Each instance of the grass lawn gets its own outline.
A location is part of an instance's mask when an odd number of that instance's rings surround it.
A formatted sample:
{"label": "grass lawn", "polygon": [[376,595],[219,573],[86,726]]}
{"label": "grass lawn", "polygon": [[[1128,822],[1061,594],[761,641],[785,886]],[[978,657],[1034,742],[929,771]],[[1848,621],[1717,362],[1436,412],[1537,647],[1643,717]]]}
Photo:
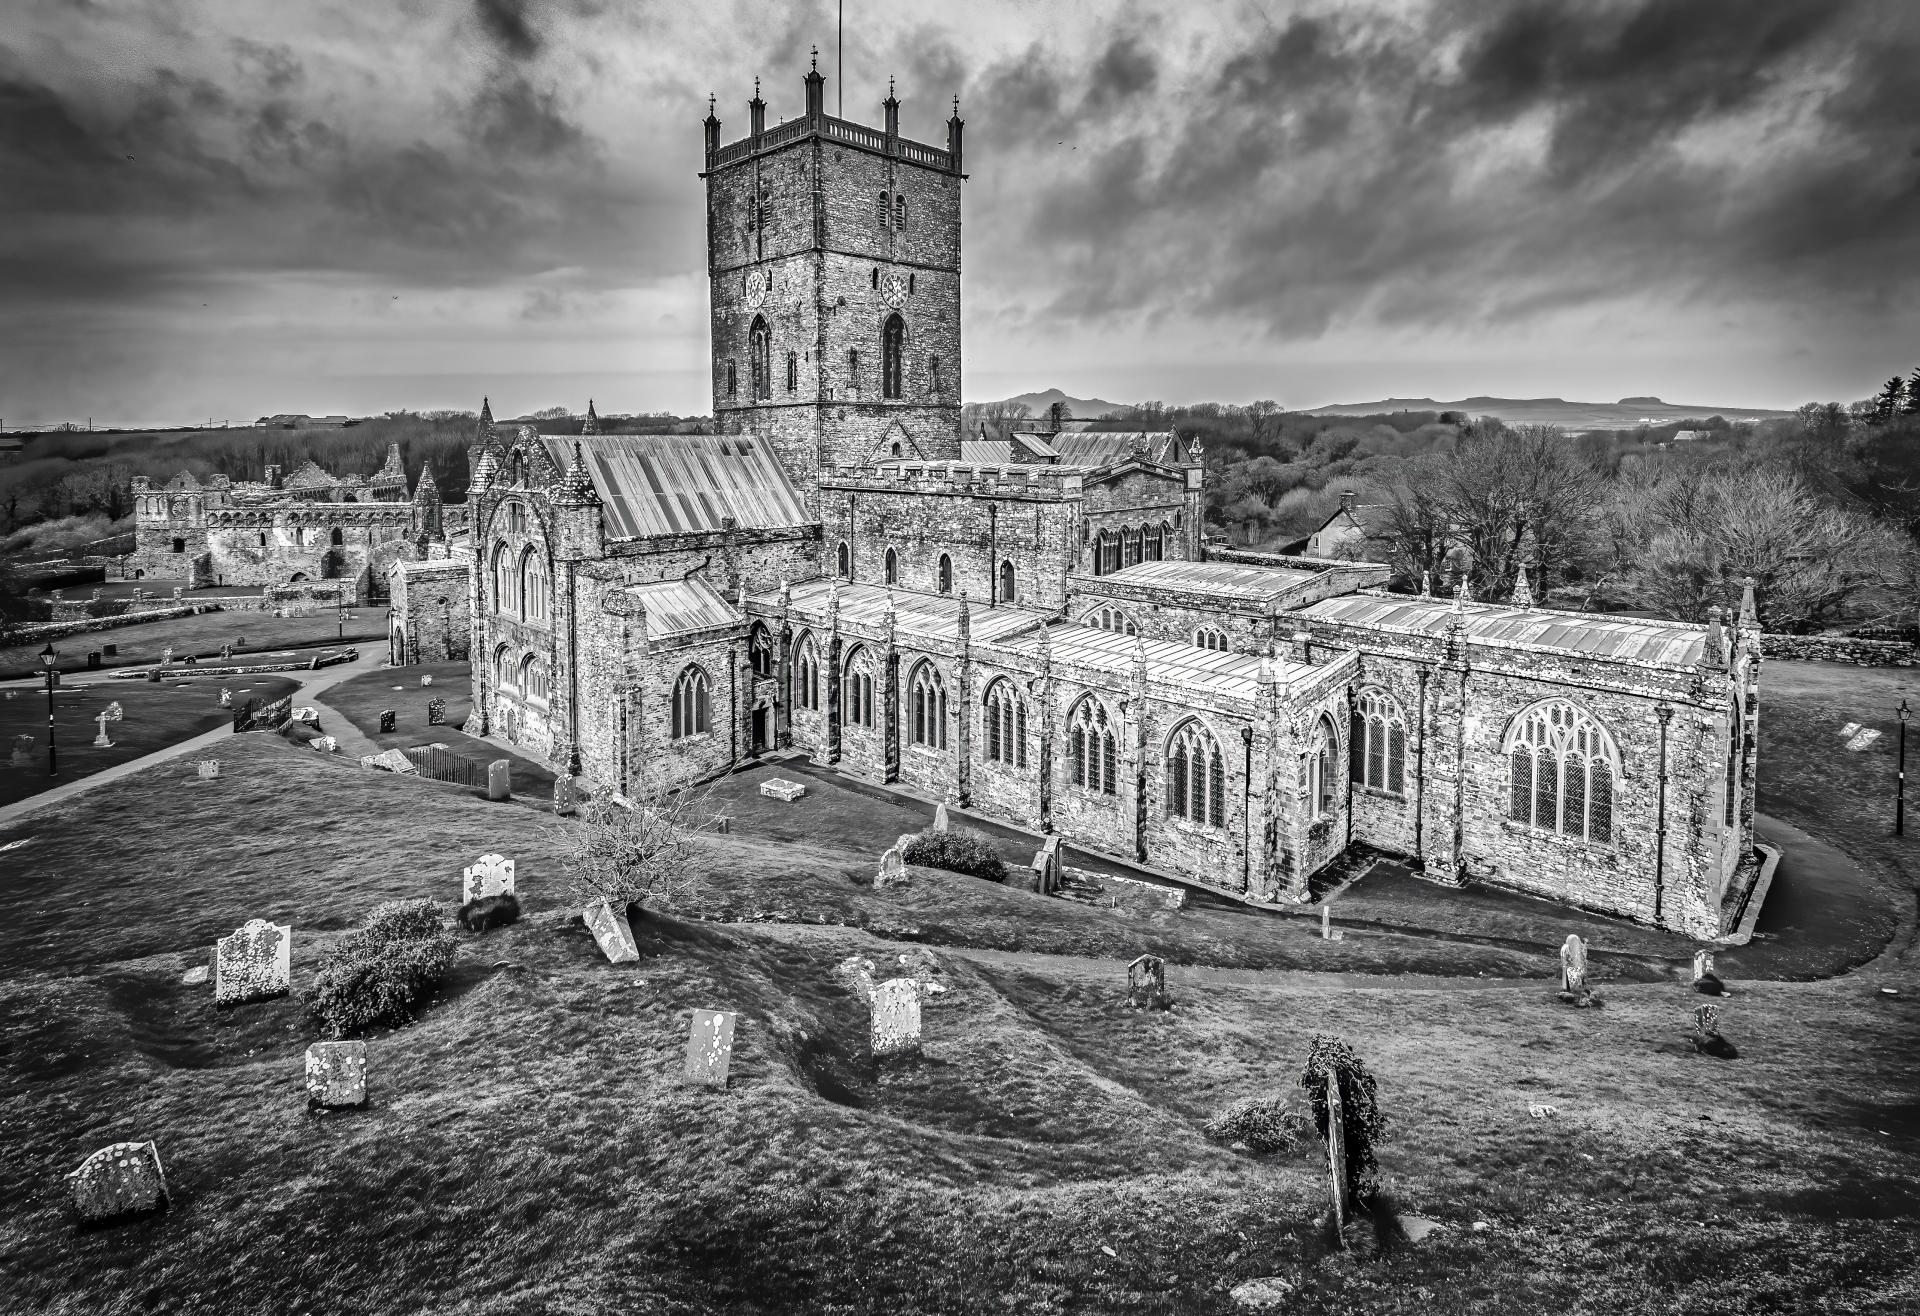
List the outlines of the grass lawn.
{"label": "grass lawn", "polygon": [[[218,656],[222,644],[235,644],[236,657],[267,650],[332,645],[341,631],[336,612],[329,607],[310,616],[282,618],[258,611],[212,612],[75,634],[53,641],[63,673],[84,671],[86,653],[116,644],[117,654],[102,660],[107,667],[157,662],[165,649],[171,647],[176,661],[194,653],[202,659]],[[346,642],[386,644],[385,608],[351,608],[344,629]],[[39,654],[48,642],[44,640],[0,649],[0,679],[36,674],[42,669]]]}
{"label": "grass lawn", "polygon": [[[1604,1010],[1568,1011],[1538,982],[1425,990],[1395,979],[1276,974],[1266,981],[1182,983],[1171,1016],[1126,1010],[1120,959],[1157,937],[1217,943],[1238,963],[1261,941],[1331,957],[1402,939],[1371,933],[1323,944],[1262,915],[1138,919],[918,869],[904,894],[873,893],[871,852],[733,836],[713,839],[701,865],[709,906],[788,900],[795,914],[826,911],[832,893],[899,934],[1105,955],[1067,964],[935,950],[952,990],[926,1005],[927,1058],[877,1071],[865,1054],[866,1011],[830,973],[839,957],[898,949],[858,928],[787,929],[649,915],[636,921],[641,961],[607,965],[559,887],[551,818],[332,761],[269,737],[242,737],[209,782],[171,763],[3,830],[10,917],[0,924],[0,1195],[0,1286],[17,1309],[38,1311],[817,1312],[1227,1313],[1232,1282],[1277,1273],[1296,1283],[1290,1313],[1910,1312],[1920,1297],[1920,1105],[1914,1098],[1920,984],[1903,947],[1870,971],[1823,983],[1741,983],[1722,1024],[1743,1058],[1713,1062],[1676,1043],[1695,997],[1675,983],[1612,983]],[[463,944],[452,981],[415,1025],[370,1039],[370,1108],[318,1118],[304,1110],[300,1054],[313,1035],[295,999],[214,1011],[209,988],[179,982],[219,935],[256,915],[294,924],[293,978],[303,986],[333,939],[381,898],[457,895],[460,867],[488,849],[516,857],[525,921]],[[1380,1161],[1400,1206],[1449,1225],[1419,1246],[1378,1256],[1327,1256],[1312,1227],[1324,1176],[1312,1154],[1257,1158],[1204,1141],[1199,1124],[1231,1098],[1287,1090],[1314,1031],[1344,1036],[1375,1071],[1391,1125]],[[175,1198],[164,1217],[110,1230],[78,1233],[63,1217],[63,1174],[110,1140],[157,1138]],[[692,1008],[740,1010],[730,1089],[688,1090],[676,1082]]]}
{"label": "grass lawn", "polygon": [[[533,758],[509,750],[501,744],[468,735],[460,729],[471,712],[471,668],[465,661],[379,669],[353,677],[321,693],[321,701],[341,714],[382,749],[407,748],[443,742],[454,755],[482,766],[503,757],[512,759],[511,780],[514,791],[534,799],[550,800],[555,776],[550,769]],[[447,701],[445,725],[428,726],[427,704],[436,696]],[[379,731],[379,713],[389,708],[397,714],[394,732]],[[421,687],[421,675],[432,675],[433,685]]]}
{"label": "grass lawn", "polygon": [[[268,703],[296,689],[298,682],[278,675],[218,680],[206,679],[162,682],[118,681],[62,686],[56,690],[54,708],[58,776],[48,776],[46,752],[46,699],[44,688],[8,691],[0,699],[0,742],[10,752],[16,736],[29,735],[34,738],[33,765],[26,768],[5,767],[0,773],[0,804],[8,804],[230,723],[233,710],[219,708],[219,690],[230,687],[237,705],[252,697]],[[111,748],[96,748],[93,742],[100,729],[95,717],[113,702],[121,703],[124,719],[106,724]]]}

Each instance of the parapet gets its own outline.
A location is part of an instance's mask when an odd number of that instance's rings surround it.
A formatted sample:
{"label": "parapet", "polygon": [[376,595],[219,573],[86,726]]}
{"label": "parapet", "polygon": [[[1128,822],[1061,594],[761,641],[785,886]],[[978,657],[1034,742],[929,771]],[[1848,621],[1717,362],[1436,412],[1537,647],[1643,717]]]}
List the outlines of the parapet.
{"label": "parapet", "polygon": [[890,461],[871,466],[823,464],[819,478],[820,488],[877,492],[938,494],[1054,501],[1079,499],[1084,487],[1085,473],[1079,470],[1033,464],[990,465],[959,462],[920,462]]}

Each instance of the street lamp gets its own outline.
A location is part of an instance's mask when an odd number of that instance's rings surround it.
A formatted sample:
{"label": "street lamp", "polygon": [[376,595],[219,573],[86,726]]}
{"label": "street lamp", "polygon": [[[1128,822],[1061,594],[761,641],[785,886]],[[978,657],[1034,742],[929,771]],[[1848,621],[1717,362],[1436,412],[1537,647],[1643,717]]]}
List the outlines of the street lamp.
{"label": "street lamp", "polygon": [[1897,711],[1900,724],[1900,732],[1898,753],[1896,811],[1894,834],[1899,836],[1904,834],[1904,766],[1906,731],[1909,712],[1907,701],[1903,698]]}
{"label": "street lamp", "polygon": [[40,655],[45,671],[48,712],[47,739],[49,776],[57,775],[54,723],[54,690],[59,676],[54,666],[58,655],[50,642]]}

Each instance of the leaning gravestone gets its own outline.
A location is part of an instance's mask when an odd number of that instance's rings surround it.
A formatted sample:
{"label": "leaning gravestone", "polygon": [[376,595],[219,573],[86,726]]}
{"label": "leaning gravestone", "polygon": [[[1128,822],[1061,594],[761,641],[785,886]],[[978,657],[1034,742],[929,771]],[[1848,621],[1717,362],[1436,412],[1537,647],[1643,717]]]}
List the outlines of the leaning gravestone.
{"label": "leaning gravestone", "polygon": [[1165,967],[1163,958],[1151,955],[1143,955],[1128,965],[1129,1003],[1133,1008],[1149,1010],[1169,1010],[1171,1003],[1165,984]]}
{"label": "leaning gravestone", "polygon": [[379,732],[384,733],[391,733],[395,730],[397,715],[395,710],[382,710],[379,714]]}
{"label": "leaning gravestone", "polygon": [[310,748],[323,753],[337,753],[339,748],[337,738],[331,735],[321,735],[308,742]]}
{"label": "leaning gravestone", "polygon": [[444,725],[447,702],[444,697],[435,697],[428,702],[427,709],[427,721],[429,726],[435,726]]}
{"label": "leaning gravestone", "polygon": [[592,932],[599,947],[611,963],[631,962],[639,958],[629,919],[624,911],[616,911],[609,901],[603,899],[588,907],[583,913],[583,920]]}
{"label": "leaning gravestone", "polygon": [[896,844],[883,852],[879,870],[873,883],[876,888],[888,888],[908,885],[909,880],[900,846]]}
{"label": "leaning gravestone", "polygon": [[306,1088],[309,1109],[330,1109],[365,1106],[367,1102],[366,1081],[366,1045],[360,1041],[322,1041],[309,1046],[305,1055]]}
{"label": "leaning gravestone", "polygon": [[870,1043],[872,1055],[877,1059],[918,1054],[921,1050],[921,984],[912,978],[895,978],[876,984],[871,997]]}
{"label": "leaning gravestone", "polygon": [[511,799],[511,760],[499,759],[490,762],[488,766],[488,776],[487,797],[490,801],[503,802]]}
{"label": "leaning gravestone", "polygon": [[233,1005],[284,994],[290,989],[290,925],[274,925],[268,920],[254,919],[215,945],[215,1006]]}
{"label": "leaning gravestone", "polygon": [[480,857],[475,864],[463,869],[462,905],[468,904],[477,899],[516,893],[515,878],[516,862],[496,853],[490,853]]}
{"label": "leaning gravestone", "polygon": [[167,1206],[168,1194],[155,1142],[118,1142],[92,1154],[67,1178],[73,1208],[81,1223],[95,1224],[158,1210]]}
{"label": "leaning gravestone", "polygon": [[939,803],[936,808],[931,830],[938,833],[944,833],[949,831],[950,825],[946,803]]}
{"label": "leaning gravestone", "polygon": [[728,1085],[731,1051],[738,1012],[696,1009],[693,1013],[683,1078],[688,1083],[724,1089]]}

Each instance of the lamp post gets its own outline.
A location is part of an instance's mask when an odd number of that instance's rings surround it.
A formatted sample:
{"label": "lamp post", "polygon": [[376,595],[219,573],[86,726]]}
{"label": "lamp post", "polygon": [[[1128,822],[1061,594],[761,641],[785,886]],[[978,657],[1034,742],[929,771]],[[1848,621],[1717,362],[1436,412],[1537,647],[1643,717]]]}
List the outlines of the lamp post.
{"label": "lamp post", "polygon": [[1900,724],[1897,776],[1896,811],[1894,833],[1897,837],[1904,834],[1904,765],[1906,730],[1909,712],[1907,701],[1903,698],[1897,711]]}
{"label": "lamp post", "polygon": [[48,709],[47,744],[49,777],[57,774],[54,721],[54,690],[59,675],[54,666],[58,654],[50,642],[40,655],[45,672]]}
{"label": "lamp post", "polygon": [[347,617],[346,604],[344,598],[344,585],[337,587],[336,593],[337,613],[337,642],[343,642],[344,636],[344,623]]}

